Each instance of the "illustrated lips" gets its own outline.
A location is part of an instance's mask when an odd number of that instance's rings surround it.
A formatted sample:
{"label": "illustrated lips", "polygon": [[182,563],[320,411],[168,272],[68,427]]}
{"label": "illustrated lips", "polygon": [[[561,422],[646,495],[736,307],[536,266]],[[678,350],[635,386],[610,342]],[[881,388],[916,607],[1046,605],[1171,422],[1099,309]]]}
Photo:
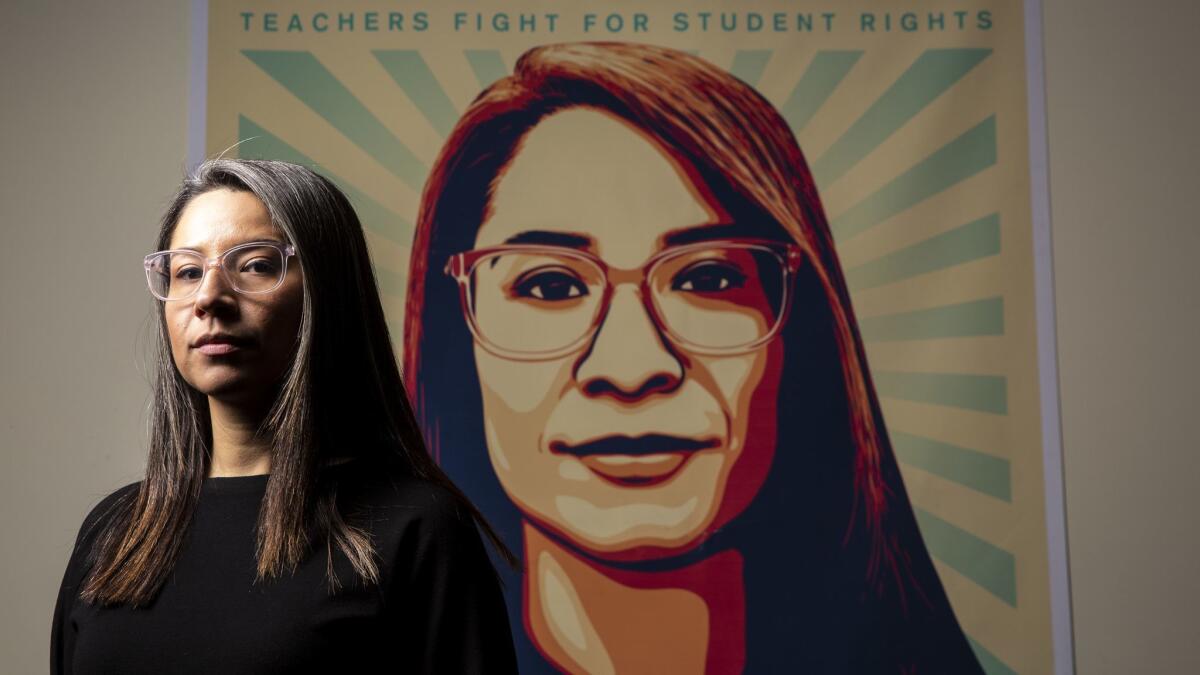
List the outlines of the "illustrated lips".
{"label": "illustrated lips", "polygon": [[660,434],[648,434],[636,437],[613,435],[574,445],[559,441],[551,443],[550,448],[552,452],[577,456],[584,465],[600,476],[618,484],[629,486],[644,486],[660,483],[673,476],[693,452],[716,445],[716,440],[698,440],[690,438]]}

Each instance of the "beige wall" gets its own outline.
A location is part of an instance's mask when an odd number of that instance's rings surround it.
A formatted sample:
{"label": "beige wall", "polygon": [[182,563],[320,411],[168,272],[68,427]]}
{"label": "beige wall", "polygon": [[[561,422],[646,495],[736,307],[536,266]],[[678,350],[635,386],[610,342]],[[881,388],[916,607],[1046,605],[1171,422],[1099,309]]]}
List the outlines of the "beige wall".
{"label": "beige wall", "polygon": [[1078,673],[1200,673],[1200,620],[1200,511],[1192,500],[1200,471],[1200,444],[1188,422],[1200,420],[1200,357],[1199,267],[1200,237],[1195,204],[1200,181],[1197,112],[1200,107],[1195,29],[1200,23],[1200,4],[1181,1],[1147,3],[1046,0],[1044,9],[1050,177],[1068,526]]}
{"label": "beige wall", "polygon": [[3,467],[0,471],[0,574],[0,672],[18,674],[47,672],[50,622],[57,589],[83,514],[104,494],[138,478],[144,466],[144,434],[149,389],[140,358],[151,304],[139,269],[141,257],[153,243],[157,219],[185,164],[188,21],[186,2],[4,2],[0,7],[0,227],[4,233],[0,251],[0,446]]}
{"label": "beige wall", "polygon": [[[1078,673],[1200,672],[1194,608],[1200,607],[1198,509],[1186,498],[1200,468],[1199,447],[1183,422],[1196,413],[1198,372],[1197,254],[1200,238],[1192,205],[1199,181],[1195,113],[1200,106],[1193,33],[1200,13],[1190,2],[1160,2],[1154,10],[1133,2],[1047,2],[1045,10],[1046,78],[1063,432]],[[138,477],[143,465],[147,386],[140,360],[150,306],[137,265],[153,238],[155,220],[181,173],[185,155],[189,23],[186,4],[145,1],[62,6],[6,2],[0,16],[0,71],[2,75],[0,218],[5,244],[0,250],[0,440],[5,465],[0,485],[4,583],[0,592],[0,672],[33,673],[46,670],[50,616],[66,557],[84,512],[104,494]]]}

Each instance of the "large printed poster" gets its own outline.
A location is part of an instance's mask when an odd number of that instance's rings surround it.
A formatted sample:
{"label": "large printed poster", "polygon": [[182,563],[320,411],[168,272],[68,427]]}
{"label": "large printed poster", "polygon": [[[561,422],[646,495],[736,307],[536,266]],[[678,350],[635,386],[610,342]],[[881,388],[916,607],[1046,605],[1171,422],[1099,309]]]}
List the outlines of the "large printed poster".
{"label": "large printed poster", "polygon": [[1045,188],[1032,179],[1027,14],[1021,3],[992,0],[929,2],[278,2],[215,0],[198,5],[194,158],[224,154],[301,162],[330,177],[349,194],[363,222],[398,356],[431,452],[524,561],[524,573],[504,572],[521,672],[622,673],[1051,673],[1071,663],[1063,626],[1062,507],[1055,466],[1053,364],[1047,361],[1035,197]]}

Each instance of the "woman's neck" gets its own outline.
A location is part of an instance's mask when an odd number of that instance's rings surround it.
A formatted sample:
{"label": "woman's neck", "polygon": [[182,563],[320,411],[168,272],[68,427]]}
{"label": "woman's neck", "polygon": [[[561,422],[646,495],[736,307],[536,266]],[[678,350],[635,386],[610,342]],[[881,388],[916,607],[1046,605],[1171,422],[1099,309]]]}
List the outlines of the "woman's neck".
{"label": "woman's neck", "polygon": [[528,568],[524,610],[530,634],[540,651],[561,668],[573,673],[741,673],[745,660],[745,613],[741,555],[735,550],[725,550],[684,568],[652,572],[616,569],[585,558],[552,539],[527,522],[523,528]]}
{"label": "woman's neck", "polygon": [[210,397],[209,404],[213,443],[211,465],[209,469],[209,477],[227,477],[270,473],[270,441],[256,436],[264,415],[259,411],[228,404]]}

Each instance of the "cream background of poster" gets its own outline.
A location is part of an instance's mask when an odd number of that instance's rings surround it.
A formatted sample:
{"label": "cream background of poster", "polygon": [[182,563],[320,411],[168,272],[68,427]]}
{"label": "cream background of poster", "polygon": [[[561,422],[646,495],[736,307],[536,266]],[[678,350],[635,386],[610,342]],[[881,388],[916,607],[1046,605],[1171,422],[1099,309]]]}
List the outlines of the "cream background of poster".
{"label": "cream background of poster", "polygon": [[[1045,42],[1061,399],[1078,673],[1195,672],[1200,664],[1192,644],[1200,587],[1191,568],[1199,555],[1195,510],[1185,500],[1200,464],[1188,422],[1200,369],[1194,350],[1200,328],[1189,294],[1198,282],[1193,253],[1199,243],[1186,197],[1197,176],[1192,112],[1200,103],[1190,70],[1192,33],[1200,12],[1192,3],[1162,2],[1151,10],[1110,1],[1045,3]],[[53,598],[82,515],[104,494],[138,477],[145,461],[141,434],[148,389],[138,369],[148,306],[137,261],[145,252],[162,205],[179,178],[185,156],[188,12],[184,3],[137,2],[64,7],[17,1],[5,5],[0,65],[6,97],[0,112],[0,134],[9,153],[0,187],[0,217],[7,244],[0,248],[0,306],[5,310],[0,355],[0,443],[6,460],[0,514],[4,539],[0,653],[6,673],[44,672]],[[98,274],[87,293],[45,278],[38,262],[53,251],[57,260],[88,267]],[[937,433],[964,446],[975,434],[998,435],[985,419],[946,418]],[[861,292],[854,300],[861,316],[874,310]],[[941,297],[968,300],[949,282]],[[875,256],[865,250],[846,266]]]}

